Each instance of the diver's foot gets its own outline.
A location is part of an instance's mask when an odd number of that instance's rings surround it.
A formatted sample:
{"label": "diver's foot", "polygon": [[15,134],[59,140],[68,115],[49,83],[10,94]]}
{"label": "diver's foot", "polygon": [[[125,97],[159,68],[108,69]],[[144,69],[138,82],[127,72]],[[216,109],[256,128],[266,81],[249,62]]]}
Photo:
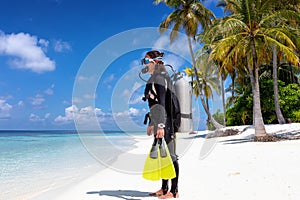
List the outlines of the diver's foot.
{"label": "diver's foot", "polygon": [[164,189],[161,189],[157,191],[149,194],[149,196],[154,197],[159,197],[168,193],[168,189],[162,190]]}
{"label": "diver's foot", "polygon": [[164,195],[164,193],[163,189],[161,189],[153,193],[150,193],[149,196],[153,196],[158,197]]}
{"label": "diver's foot", "polygon": [[176,194],[170,193],[172,192],[168,192],[164,195],[162,195],[157,198],[162,199],[176,198],[180,198],[179,197],[178,191]]}

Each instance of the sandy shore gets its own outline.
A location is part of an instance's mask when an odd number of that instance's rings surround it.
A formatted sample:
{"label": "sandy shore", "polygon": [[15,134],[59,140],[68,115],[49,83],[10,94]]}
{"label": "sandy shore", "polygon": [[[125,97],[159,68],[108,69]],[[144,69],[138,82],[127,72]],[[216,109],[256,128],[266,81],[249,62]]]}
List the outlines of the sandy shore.
{"label": "sandy shore", "polygon": [[[300,157],[300,140],[292,140],[269,143],[257,143],[251,141],[254,131],[251,126],[247,130],[238,135],[219,138],[205,139],[206,133],[205,131],[192,135],[184,134],[178,135],[179,159],[180,168],[179,187],[179,191],[180,199],[231,200],[239,199],[256,200],[262,199],[283,200],[295,200],[300,198],[300,175],[299,171]],[[148,197],[148,193],[158,190],[162,182],[158,181],[153,182],[143,179],[140,173],[143,166],[143,162],[137,163],[133,160],[127,160],[126,162],[131,164],[137,173],[128,172],[127,170],[107,168],[82,181],[63,190],[50,194],[38,196],[34,200],[42,199],[46,200],[50,199],[63,200],[97,200],[104,199],[111,200],[124,199],[128,200],[141,199],[158,199],[155,197]],[[280,125],[272,125],[266,126],[268,133],[277,134],[296,134],[300,135],[300,123]],[[138,141],[137,148],[133,149],[129,153],[137,155],[147,153],[151,144],[151,138],[146,137],[135,137],[134,139]],[[124,162],[128,157],[122,154],[117,161]],[[247,127],[236,127],[241,130]]]}

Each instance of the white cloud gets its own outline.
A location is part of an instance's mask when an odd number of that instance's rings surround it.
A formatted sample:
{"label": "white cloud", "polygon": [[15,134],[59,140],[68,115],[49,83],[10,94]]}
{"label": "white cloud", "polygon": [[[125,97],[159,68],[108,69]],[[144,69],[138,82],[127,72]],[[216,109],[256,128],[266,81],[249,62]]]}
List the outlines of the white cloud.
{"label": "white cloud", "polygon": [[74,122],[74,120],[75,120],[77,124],[83,124],[88,127],[89,125],[92,121],[105,122],[112,123],[113,119],[123,121],[128,119],[128,117],[136,117],[141,116],[141,112],[139,109],[135,108],[132,107],[127,110],[123,112],[118,112],[113,114],[103,112],[100,108],[94,108],[91,106],[84,107],[79,109],[76,105],[68,106],[65,110],[65,114],[63,115],[59,115],[59,116],[55,118],[54,122],[58,124],[69,124]]}
{"label": "white cloud", "polygon": [[12,109],[12,106],[5,101],[7,100],[0,99],[0,110],[3,111],[8,111]]}
{"label": "white cloud", "polygon": [[75,120],[77,121],[75,122],[82,124],[86,124],[88,125],[90,121],[96,118],[99,121],[103,121],[105,117],[109,116],[110,115],[105,113],[99,108],[94,108],[90,106],[84,107],[80,109],[75,105],[70,106],[65,109],[65,114],[64,116],[58,115],[60,116],[56,117],[54,121],[59,124],[67,124],[71,123]]}
{"label": "white cloud", "polygon": [[126,110],[122,112],[118,112],[113,114],[115,118],[124,117],[132,116],[133,117],[140,116],[141,114],[141,112],[139,111],[140,110],[132,107],[130,107],[129,110]]}
{"label": "white cloud", "polygon": [[25,69],[30,70],[37,73],[42,73],[55,70],[55,62],[46,56],[43,49],[48,46],[48,42],[43,39],[38,40],[36,36],[32,36],[26,33],[18,33],[6,34],[0,31],[0,55],[10,56],[9,64],[13,67],[19,69]]}
{"label": "white cloud", "polygon": [[67,42],[65,42],[58,40],[59,41],[55,41],[54,44],[54,50],[57,52],[62,52],[71,51],[72,49],[71,45]]}
{"label": "white cloud", "polygon": [[133,107],[129,108],[129,115],[132,116],[139,116],[140,114],[139,110],[135,108],[131,108]]}
{"label": "white cloud", "polygon": [[40,116],[31,113],[29,119],[31,122],[42,122],[46,120],[39,117]]}
{"label": "white cloud", "polygon": [[40,44],[44,52],[45,51],[46,53],[47,50],[48,45],[49,47],[49,41],[48,41],[44,39],[39,39],[38,43]]}
{"label": "white cloud", "polygon": [[71,107],[67,107],[65,110],[65,116],[58,115],[60,116],[56,117],[54,121],[61,124],[67,124],[73,122],[73,113],[76,113],[78,110],[79,109],[75,106],[69,106]]}
{"label": "white cloud", "polygon": [[19,101],[17,105],[20,107],[23,107],[24,106],[24,102],[23,101]]}
{"label": "white cloud", "polygon": [[29,121],[34,122],[42,122],[46,121],[47,118],[48,120],[51,114],[50,113],[46,113],[43,119],[42,117],[41,117],[35,114],[31,113],[29,117]]}
{"label": "white cloud", "polygon": [[31,98],[31,104],[34,106],[41,106],[45,100],[45,98],[41,95],[37,94],[35,97]]}
{"label": "white cloud", "polygon": [[14,107],[5,101],[7,100],[0,99],[0,119],[9,119],[11,117],[10,112],[10,110]]}

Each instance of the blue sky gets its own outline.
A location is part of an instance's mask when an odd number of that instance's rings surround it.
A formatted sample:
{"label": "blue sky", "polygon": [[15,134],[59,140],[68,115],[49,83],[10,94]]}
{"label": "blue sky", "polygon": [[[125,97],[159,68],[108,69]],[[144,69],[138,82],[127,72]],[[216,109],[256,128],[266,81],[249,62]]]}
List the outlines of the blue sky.
{"label": "blue sky", "polygon": [[[127,125],[127,129],[138,129],[142,127],[143,116],[146,111],[146,104],[139,101],[143,86],[137,75],[140,69],[139,60],[151,46],[166,50],[166,60],[180,71],[190,64],[180,39],[169,49],[168,34],[162,35],[153,33],[154,37],[146,37],[147,33],[152,33],[153,29],[146,27],[156,27],[172,10],[163,4],[155,6],[151,0],[131,0],[125,1],[113,0],[109,1],[91,0],[2,0],[0,5],[0,129],[73,129],[83,123],[87,129],[94,126],[89,124],[91,117],[95,116],[102,129],[116,129]],[[204,4],[218,16],[222,16],[222,9],[214,7],[217,0],[209,1]],[[87,76],[84,71],[86,65],[93,56],[98,60],[93,63],[98,63]],[[87,84],[77,97],[76,82],[81,86]],[[131,121],[137,124],[133,128],[123,117],[130,116]],[[98,49],[106,50],[105,55],[95,54]],[[107,64],[103,64],[109,55],[114,59]],[[122,45],[128,45],[131,47],[122,51]],[[174,56],[173,48],[182,57]],[[137,45],[139,41],[144,41],[143,45]],[[74,126],[74,119],[78,123]],[[125,124],[120,126],[119,122]]]}

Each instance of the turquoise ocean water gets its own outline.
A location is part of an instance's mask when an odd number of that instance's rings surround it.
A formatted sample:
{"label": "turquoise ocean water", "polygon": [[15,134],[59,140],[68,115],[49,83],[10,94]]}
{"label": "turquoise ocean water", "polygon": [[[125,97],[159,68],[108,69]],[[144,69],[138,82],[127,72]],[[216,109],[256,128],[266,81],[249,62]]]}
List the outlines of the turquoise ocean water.
{"label": "turquoise ocean water", "polygon": [[[120,153],[134,148],[135,141],[131,139],[128,135],[120,132],[98,133],[90,133],[88,132],[78,135],[76,131],[0,131],[0,199],[10,200],[21,199],[30,199],[44,192],[66,186],[85,178],[99,171],[105,167],[95,156],[89,153],[90,148],[96,148],[96,151],[101,160],[106,162],[115,159]],[[121,151],[116,151],[112,146],[117,147]],[[94,141],[91,143],[88,141]]]}

